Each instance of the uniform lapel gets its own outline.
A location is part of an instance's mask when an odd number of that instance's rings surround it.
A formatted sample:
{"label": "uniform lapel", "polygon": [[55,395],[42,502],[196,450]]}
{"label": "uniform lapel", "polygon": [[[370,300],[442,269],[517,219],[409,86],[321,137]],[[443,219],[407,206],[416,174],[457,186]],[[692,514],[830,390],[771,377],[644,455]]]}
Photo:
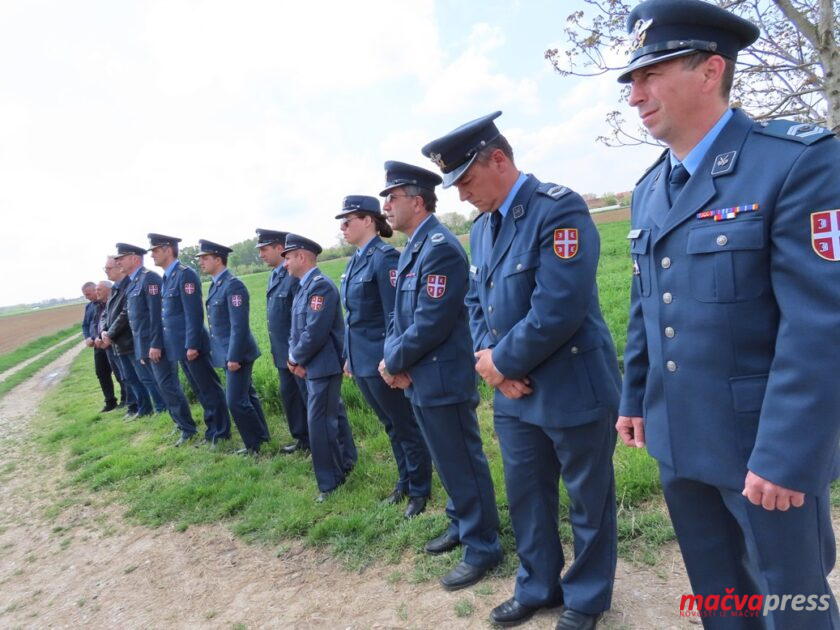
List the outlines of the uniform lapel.
{"label": "uniform lapel", "polygon": [[[716,177],[734,173],[737,157],[749,133],[753,123],[741,110],[735,110],[733,117],[725,126],[710,148],[697,169],[688,180],[680,195],[661,225],[662,228],[656,240],[660,239],[684,221],[696,215],[717,194]],[[667,177],[661,187],[667,186]]]}
{"label": "uniform lapel", "polygon": [[406,246],[401,254],[398,269],[398,276],[402,274],[406,269],[410,267],[421,249],[428,233],[440,224],[433,214],[429,218],[412,237],[411,242]]}
{"label": "uniform lapel", "polygon": [[[490,261],[488,265],[488,273],[491,274],[498,265],[510,247],[516,233],[518,219],[525,216],[525,208],[527,204],[539,183],[533,176],[529,176],[517,193],[510,206],[506,215],[503,219],[500,231],[495,243],[488,250],[490,254]],[[486,222],[485,232],[491,232],[489,216]]]}

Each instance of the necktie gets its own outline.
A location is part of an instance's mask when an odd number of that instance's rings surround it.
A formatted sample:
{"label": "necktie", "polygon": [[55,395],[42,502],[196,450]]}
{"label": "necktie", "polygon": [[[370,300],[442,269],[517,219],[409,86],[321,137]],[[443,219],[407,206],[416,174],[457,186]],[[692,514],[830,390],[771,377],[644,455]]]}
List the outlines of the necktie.
{"label": "necktie", "polygon": [[671,169],[668,182],[668,192],[671,205],[673,206],[682,189],[690,176],[684,166],[680,163]]}
{"label": "necktie", "polygon": [[502,221],[502,215],[498,210],[491,213],[490,221],[491,227],[492,243],[494,244],[498,236],[500,229]]}

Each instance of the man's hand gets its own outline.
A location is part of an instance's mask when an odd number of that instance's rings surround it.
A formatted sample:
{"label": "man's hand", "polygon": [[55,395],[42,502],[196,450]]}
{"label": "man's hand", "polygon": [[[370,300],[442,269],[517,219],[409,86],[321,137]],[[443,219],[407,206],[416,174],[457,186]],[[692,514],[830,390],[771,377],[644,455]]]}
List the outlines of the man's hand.
{"label": "man's hand", "polygon": [[528,378],[518,379],[509,379],[505,378],[498,386],[499,391],[506,397],[510,399],[518,399],[533,393],[533,388],[530,387],[530,382]]}
{"label": "man's hand", "polygon": [[98,349],[103,349],[102,342],[100,339],[95,339],[94,342],[94,347]]}
{"label": "man's hand", "polygon": [[346,359],[343,365],[343,371],[344,375],[350,378],[354,377],[353,376],[353,375],[349,368],[349,359]]}
{"label": "man's hand", "polygon": [[162,354],[161,349],[157,348],[150,347],[149,352],[149,358],[153,363],[157,363],[161,360]]}
{"label": "man's hand", "polygon": [[394,385],[395,380],[394,376],[389,373],[385,364],[384,359],[382,359],[378,366],[378,370],[381,376],[386,383],[388,385],[393,388],[397,386]]}
{"label": "man's hand", "polygon": [[290,372],[296,376],[300,378],[305,378],[306,372],[305,368],[299,364],[293,363],[287,360],[287,366]]}
{"label": "man's hand", "polygon": [[805,493],[785,488],[759,476],[749,470],[745,479],[745,486],[742,494],[754,505],[760,505],[769,512],[775,509],[786,511],[791,507],[801,507],[805,501]]}
{"label": "man's hand", "polygon": [[642,417],[635,417],[619,416],[615,426],[619,436],[626,446],[642,448],[645,446],[645,439],[644,422]]}
{"label": "man's hand", "polygon": [[105,349],[109,348],[112,344],[110,337],[108,337],[106,333],[102,333],[102,337],[100,341],[101,345],[102,348]]}
{"label": "man's hand", "polygon": [[89,347],[94,347],[94,340],[91,338],[86,338],[85,341],[86,346]]}
{"label": "man's hand", "polygon": [[475,370],[490,386],[495,388],[501,385],[505,378],[497,369],[492,358],[492,351],[490,348],[477,351],[475,354],[477,361],[475,365]]}
{"label": "man's hand", "polygon": [[199,350],[192,348],[186,350],[186,357],[188,361],[194,361],[200,355]]}
{"label": "man's hand", "polygon": [[404,390],[411,386],[412,382],[410,375],[406,372],[403,372],[393,376],[393,385],[391,385],[392,388],[396,388]]}
{"label": "man's hand", "polygon": [[232,372],[235,372],[241,369],[241,364],[238,362],[232,361],[228,361],[227,364],[227,369]]}

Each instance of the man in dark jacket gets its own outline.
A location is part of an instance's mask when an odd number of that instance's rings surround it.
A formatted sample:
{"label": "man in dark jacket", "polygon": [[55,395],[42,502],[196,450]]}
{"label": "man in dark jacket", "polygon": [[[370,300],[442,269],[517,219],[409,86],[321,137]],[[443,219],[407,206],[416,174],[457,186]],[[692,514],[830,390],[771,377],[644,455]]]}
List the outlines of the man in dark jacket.
{"label": "man in dark jacket", "polygon": [[96,325],[99,303],[96,293],[96,282],[86,282],[82,287],[82,291],[88,302],[85,307],[82,330],[86,345],[94,350],[94,360],[95,370],[104,398],[104,405],[100,412],[107,412],[113,410],[117,405],[112,378],[112,371],[104,349],[96,347],[95,342],[97,334]]}

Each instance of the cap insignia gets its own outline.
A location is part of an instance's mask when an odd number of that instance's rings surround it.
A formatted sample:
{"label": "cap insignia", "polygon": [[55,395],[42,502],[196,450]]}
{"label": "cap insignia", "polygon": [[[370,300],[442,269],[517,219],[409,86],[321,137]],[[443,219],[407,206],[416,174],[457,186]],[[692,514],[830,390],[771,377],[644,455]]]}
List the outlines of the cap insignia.
{"label": "cap insignia", "polygon": [[653,22],[653,18],[645,20],[641,19],[636,21],[631,37],[630,52],[640,49],[644,44],[646,33]]}

